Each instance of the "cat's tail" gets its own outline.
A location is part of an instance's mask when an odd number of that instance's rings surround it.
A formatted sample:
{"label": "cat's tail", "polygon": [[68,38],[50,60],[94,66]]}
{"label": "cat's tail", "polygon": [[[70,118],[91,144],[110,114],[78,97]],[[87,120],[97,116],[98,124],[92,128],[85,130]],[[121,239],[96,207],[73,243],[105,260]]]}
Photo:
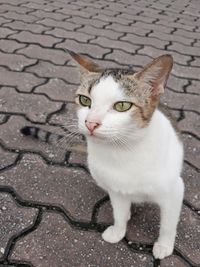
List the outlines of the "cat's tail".
{"label": "cat's tail", "polygon": [[51,144],[55,144],[61,139],[65,136],[57,134],[56,134],[42,129],[38,127],[32,126],[26,126],[22,128],[21,127],[20,131],[23,135],[28,136],[30,136],[43,142]]}

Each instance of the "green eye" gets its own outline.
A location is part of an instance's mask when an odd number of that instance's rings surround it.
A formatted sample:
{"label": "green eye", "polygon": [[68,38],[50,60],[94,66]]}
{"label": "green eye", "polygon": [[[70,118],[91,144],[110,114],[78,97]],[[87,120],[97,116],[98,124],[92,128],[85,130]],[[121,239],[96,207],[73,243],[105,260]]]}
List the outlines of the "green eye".
{"label": "green eye", "polygon": [[91,99],[90,98],[83,95],[79,95],[79,101],[81,105],[87,107],[91,107]]}
{"label": "green eye", "polygon": [[131,102],[121,101],[123,102],[119,102],[115,103],[113,108],[117,111],[119,112],[123,112],[127,111],[132,107],[132,103]]}

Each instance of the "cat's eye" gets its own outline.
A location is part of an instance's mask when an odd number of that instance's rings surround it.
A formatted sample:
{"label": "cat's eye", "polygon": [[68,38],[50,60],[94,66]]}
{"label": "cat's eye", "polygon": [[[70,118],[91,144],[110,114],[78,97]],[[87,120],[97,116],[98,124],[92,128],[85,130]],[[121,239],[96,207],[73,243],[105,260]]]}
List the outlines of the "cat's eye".
{"label": "cat's eye", "polygon": [[90,109],[91,105],[91,99],[90,98],[83,95],[79,95],[79,102],[82,106],[87,107],[89,107]]}
{"label": "cat's eye", "polygon": [[113,107],[116,111],[120,112],[124,112],[129,110],[132,106],[132,103],[130,102],[123,101],[115,103]]}

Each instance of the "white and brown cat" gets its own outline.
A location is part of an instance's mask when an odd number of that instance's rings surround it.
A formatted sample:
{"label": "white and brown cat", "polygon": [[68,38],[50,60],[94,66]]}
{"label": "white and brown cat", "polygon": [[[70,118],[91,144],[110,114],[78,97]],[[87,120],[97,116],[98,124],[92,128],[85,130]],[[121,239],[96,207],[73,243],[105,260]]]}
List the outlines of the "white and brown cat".
{"label": "white and brown cat", "polygon": [[155,258],[161,259],[173,253],[177,224],[179,219],[184,193],[184,184],[180,176],[183,162],[183,145],[174,126],[167,115],[160,110],[159,105],[160,96],[164,93],[164,88],[174,61],[170,55],[164,55],[157,58],[138,72],[116,69],[103,69],[86,57],[77,54],[72,51],[68,51],[72,57],[80,66],[82,75],[81,84],[76,93],[78,123],[80,132],[87,137],[88,165],[91,173],[98,185],[108,192],[113,209],[114,223],[103,232],[102,236],[105,241],[112,243],[118,242],[126,235],[126,229],[130,214],[131,203],[153,202],[159,205],[161,213],[160,234],[153,248],[153,254]]}
{"label": "white and brown cat", "polygon": [[105,241],[112,243],[118,242],[125,236],[127,223],[130,217],[130,211],[131,203],[151,202],[159,205],[161,213],[160,233],[158,239],[153,248],[153,254],[155,258],[162,259],[173,252],[177,225],[179,219],[184,193],[184,184],[180,176],[183,162],[183,146],[177,133],[168,117],[158,109],[158,105],[174,61],[170,55],[164,55],[157,58],[137,73],[123,70],[104,70],[96,64],[87,58],[69,51],[74,60],[82,67],[82,82],[76,93],[77,112],[79,129],[87,138],[88,152],[88,165],[91,173],[98,185],[108,192],[113,209],[114,223],[103,232],[102,236]]}

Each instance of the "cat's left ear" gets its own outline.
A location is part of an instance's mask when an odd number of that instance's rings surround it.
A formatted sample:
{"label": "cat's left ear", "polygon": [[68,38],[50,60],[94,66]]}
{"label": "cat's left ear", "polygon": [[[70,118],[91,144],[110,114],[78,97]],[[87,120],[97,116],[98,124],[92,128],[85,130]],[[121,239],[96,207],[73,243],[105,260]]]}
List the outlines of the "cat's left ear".
{"label": "cat's left ear", "polygon": [[71,56],[79,65],[80,66],[83,68],[81,69],[91,73],[98,73],[103,71],[103,69],[97,64],[87,57],[79,54],[77,54],[74,52],[70,50],[66,49],[67,51]]}
{"label": "cat's left ear", "polygon": [[164,88],[173,65],[173,59],[171,55],[168,54],[160,56],[147,65],[140,71],[134,75],[134,79],[135,78],[146,83],[150,84],[152,89],[152,94],[155,95],[159,95],[164,92]]}

